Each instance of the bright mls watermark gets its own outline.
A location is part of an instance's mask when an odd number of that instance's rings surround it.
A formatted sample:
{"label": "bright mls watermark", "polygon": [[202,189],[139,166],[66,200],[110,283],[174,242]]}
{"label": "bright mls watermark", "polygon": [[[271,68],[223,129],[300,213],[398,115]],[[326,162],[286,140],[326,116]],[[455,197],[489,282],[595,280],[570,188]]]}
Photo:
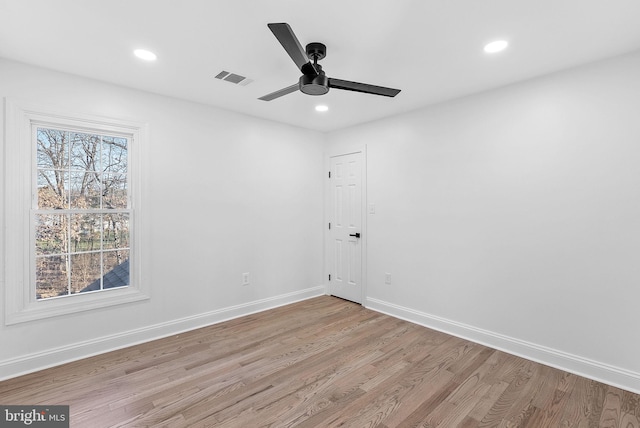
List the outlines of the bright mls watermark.
{"label": "bright mls watermark", "polygon": [[0,405],[0,428],[19,427],[56,428],[69,428],[69,406],[65,405],[45,406],[17,405]]}

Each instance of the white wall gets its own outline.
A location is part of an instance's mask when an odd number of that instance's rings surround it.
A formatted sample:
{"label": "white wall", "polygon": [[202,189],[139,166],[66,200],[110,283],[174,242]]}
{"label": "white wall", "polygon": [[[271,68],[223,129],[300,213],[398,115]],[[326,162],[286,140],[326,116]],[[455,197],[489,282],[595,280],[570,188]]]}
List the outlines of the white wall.
{"label": "white wall", "polygon": [[[640,52],[349,129],[328,134],[329,151],[353,145],[368,144],[368,202],[376,205],[376,213],[368,215],[367,307],[387,312],[640,392],[640,342],[638,338],[640,288]],[[392,273],[392,285],[384,285],[384,272]]]}
{"label": "white wall", "polygon": [[[34,369],[246,313],[324,293],[322,269],[323,134],[279,124],[209,107],[75,77],[0,59],[0,96],[68,111],[126,119],[148,123],[150,134],[148,149],[144,154],[142,209],[145,214],[143,253],[144,281],[151,283],[151,299],[143,302],[8,326],[0,326],[0,379]],[[251,286],[241,287],[242,272],[250,272]]]}

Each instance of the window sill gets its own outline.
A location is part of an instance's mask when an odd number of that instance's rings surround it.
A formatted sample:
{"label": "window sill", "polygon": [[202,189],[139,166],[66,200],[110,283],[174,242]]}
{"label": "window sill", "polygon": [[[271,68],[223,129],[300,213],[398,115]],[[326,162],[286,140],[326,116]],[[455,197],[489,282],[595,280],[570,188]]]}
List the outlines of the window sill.
{"label": "window sill", "polygon": [[104,290],[97,292],[92,292],[58,298],[53,298],[29,303],[24,309],[13,313],[7,313],[5,321],[5,325],[10,325],[58,316],[86,311],[140,301],[149,299],[149,296],[134,288],[129,287],[110,290]]}

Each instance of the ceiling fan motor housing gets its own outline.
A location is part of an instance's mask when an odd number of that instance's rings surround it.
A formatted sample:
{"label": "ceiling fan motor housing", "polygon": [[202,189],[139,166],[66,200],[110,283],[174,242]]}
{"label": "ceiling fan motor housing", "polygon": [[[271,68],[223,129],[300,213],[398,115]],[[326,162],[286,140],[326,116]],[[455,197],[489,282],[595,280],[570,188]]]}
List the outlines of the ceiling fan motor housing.
{"label": "ceiling fan motor housing", "polygon": [[329,90],[328,79],[323,71],[319,70],[319,75],[314,75],[304,74],[300,77],[299,82],[300,91],[306,94],[311,95],[322,95],[326,94]]}

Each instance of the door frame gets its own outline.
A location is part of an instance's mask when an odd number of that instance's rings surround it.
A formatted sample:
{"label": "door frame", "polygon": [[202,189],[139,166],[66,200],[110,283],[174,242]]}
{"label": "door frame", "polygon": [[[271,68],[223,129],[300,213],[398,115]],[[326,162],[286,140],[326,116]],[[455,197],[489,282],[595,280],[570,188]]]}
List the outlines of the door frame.
{"label": "door frame", "polygon": [[331,295],[331,285],[328,279],[330,272],[330,248],[331,240],[328,226],[331,215],[331,188],[328,173],[331,168],[331,158],[339,156],[360,153],[362,157],[362,167],[361,196],[362,194],[361,208],[362,224],[361,222],[362,237],[360,238],[361,248],[361,289],[360,304],[365,307],[367,284],[367,244],[368,240],[367,219],[368,215],[367,204],[367,146],[365,145],[347,146],[343,148],[333,148],[325,152],[324,167],[325,174],[324,189],[324,231],[323,238],[324,242],[323,263],[323,269],[325,289],[325,295]]}

